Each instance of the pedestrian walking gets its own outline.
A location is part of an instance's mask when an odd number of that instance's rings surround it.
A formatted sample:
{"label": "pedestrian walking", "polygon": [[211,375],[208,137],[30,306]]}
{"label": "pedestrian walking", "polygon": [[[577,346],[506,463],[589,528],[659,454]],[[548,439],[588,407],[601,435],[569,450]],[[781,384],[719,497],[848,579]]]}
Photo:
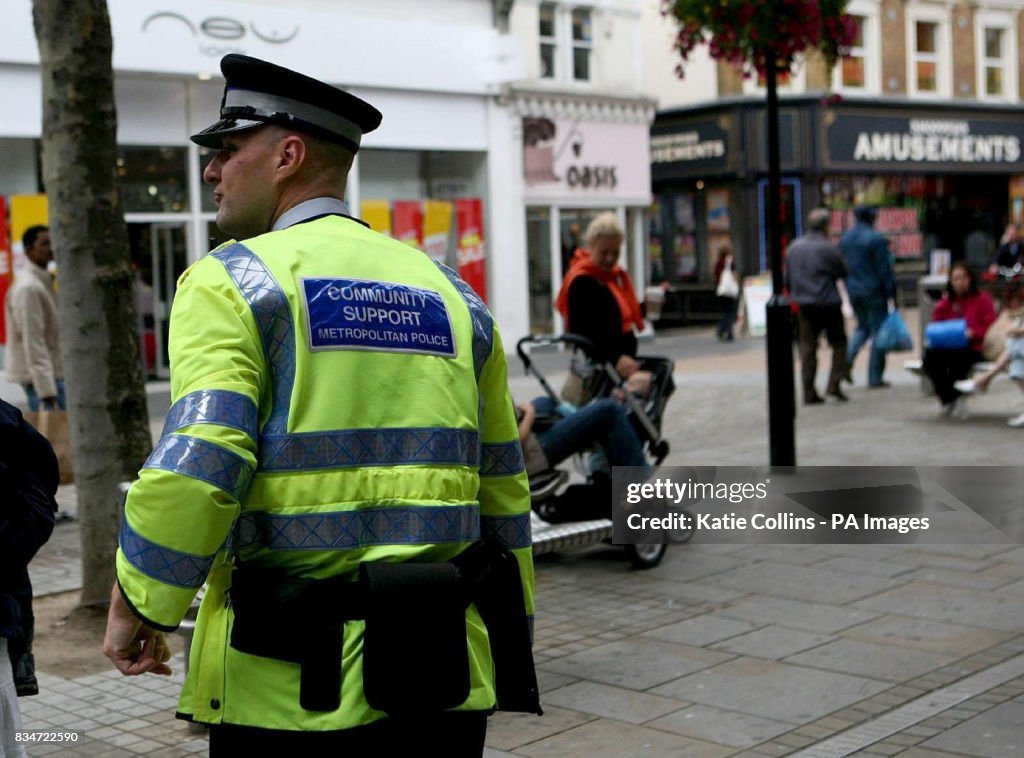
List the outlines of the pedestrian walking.
{"label": "pedestrian walking", "polygon": [[844,378],[849,382],[853,382],[851,370],[858,353],[867,342],[871,340],[867,384],[872,390],[891,386],[884,380],[885,354],[875,343],[875,336],[891,309],[895,307],[895,283],[891,255],[886,238],[874,229],[876,210],[869,206],[859,206],[853,211],[857,223],[840,238],[839,247],[847,267],[846,288],[858,324],[849,342],[847,354],[847,371]]}
{"label": "pedestrian walking", "polygon": [[799,307],[798,316],[802,385],[805,404],[811,405],[825,402],[815,389],[815,380],[817,369],[817,348],[820,336],[823,331],[832,350],[832,362],[826,393],[842,403],[848,400],[839,384],[846,371],[847,341],[837,282],[846,277],[846,267],[839,250],[826,236],[831,211],[819,207],[809,213],[807,233],[794,240],[787,249],[785,277],[790,297]]}
{"label": "pedestrian walking", "polygon": [[17,276],[5,299],[5,316],[7,327],[7,347],[4,359],[6,379],[23,387],[30,412],[41,408],[65,410],[64,374],[60,346],[57,301],[48,267],[53,259],[49,230],[46,226],[37,225],[28,228],[23,234],[22,241],[28,264]]}
{"label": "pedestrian walking", "polygon": [[714,270],[714,279],[716,283],[716,292],[722,312],[722,316],[717,329],[717,335],[720,340],[731,342],[734,338],[734,327],[737,317],[739,301],[741,292],[731,245],[725,242],[719,249]]}
{"label": "pedestrian walking", "polygon": [[487,715],[495,709],[540,712],[530,644],[533,594],[529,496],[500,334],[482,301],[456,275],[418,251],[373,231],[349,215],[342,192],[362,136],[382,121],[377,109],[347,92],[268,62],[232,53],[220,62],[226,83],[219,121],[191,138],[216,151],[203,173],[217,204],[217,225],[234,239],[191,266],[180,280],[170,322],[172,404],[162,436],[127,497],[104,650],[123,674],[168,673],[165,633],[178,626],[200,585],[207,582],[178,711],[183,718],[210,724],[210,755],[271,754],[482,754]]}

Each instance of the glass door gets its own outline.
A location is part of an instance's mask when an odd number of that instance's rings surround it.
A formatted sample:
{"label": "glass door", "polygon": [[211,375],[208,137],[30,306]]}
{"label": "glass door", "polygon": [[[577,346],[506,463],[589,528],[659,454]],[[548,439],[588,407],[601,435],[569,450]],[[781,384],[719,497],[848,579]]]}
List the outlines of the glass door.
{"label": "glass door", "polygon": [[529,311],[530,334],[542,334],[554,332],[551,256],[551,216],[550,209],[545,207],[527,207],[527,231]]}
{"label": "glass door", "polygon": [[188,265],[185,222],[149,223],[128,223],[132,263],[135,275],[136,308],[139,320],[140,348],[147,378],[167,378],[170,374],[167,343],[170,312],[178,278]]}

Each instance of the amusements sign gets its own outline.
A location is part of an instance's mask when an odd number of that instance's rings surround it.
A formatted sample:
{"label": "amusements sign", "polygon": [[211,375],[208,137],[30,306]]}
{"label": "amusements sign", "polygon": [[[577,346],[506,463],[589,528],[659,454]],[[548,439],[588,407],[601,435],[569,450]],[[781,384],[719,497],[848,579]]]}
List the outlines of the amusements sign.
{"label": "amusements sign", "polygon": [[1024,120],[1009,114],[998,119],[976,118],[917,118],[840,113],[826,123],[827,166],[835,168],[863,168],[867,166],[890,169],[922,168],[977,172],[985,169],[1020,170],[1024,167]]}

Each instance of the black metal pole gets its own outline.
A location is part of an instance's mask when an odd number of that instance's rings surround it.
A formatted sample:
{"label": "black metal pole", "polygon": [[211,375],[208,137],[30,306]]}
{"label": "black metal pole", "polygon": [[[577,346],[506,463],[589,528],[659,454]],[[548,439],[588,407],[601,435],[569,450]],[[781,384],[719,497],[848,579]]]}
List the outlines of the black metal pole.
{"label": "black metal pole", "polygon": [[784,295],[781,216],[781,179],[779,137],[779,123],[776,62],[769,51],[766,62],[768,163],[769,173],[767,208],[767,241],[772,274],[773,294],[767,305],[766,321],[767,333],[766,347],[767,352],[770,465],[775,468],[796,466],[795,435],[794,423],[796,410],[795,404],[791,314],[789,302]]}

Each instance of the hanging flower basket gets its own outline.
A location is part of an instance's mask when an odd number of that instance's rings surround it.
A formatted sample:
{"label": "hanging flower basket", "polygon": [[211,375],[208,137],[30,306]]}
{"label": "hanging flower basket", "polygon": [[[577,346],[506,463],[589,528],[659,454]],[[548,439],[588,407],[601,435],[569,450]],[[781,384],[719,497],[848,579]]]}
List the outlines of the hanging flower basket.
{"label": "hanging flower basket", "polygon": [[[778,71],[790,70],[796,56],[808,49],[820,50],[830,68],[847,53],[853,41],[856,29],[853,18],[844,11],[849,0],[761,0],[662,0],[663,15],[674,17],[680,27],[675,46],[684,63],[696,46],[707,42],[711,56],[743,68],[746,74],[756,71],[761,74],[765,72],[768,55],[774,59]],[[683,62],[676,67],[677,75],[683,77]]]}

